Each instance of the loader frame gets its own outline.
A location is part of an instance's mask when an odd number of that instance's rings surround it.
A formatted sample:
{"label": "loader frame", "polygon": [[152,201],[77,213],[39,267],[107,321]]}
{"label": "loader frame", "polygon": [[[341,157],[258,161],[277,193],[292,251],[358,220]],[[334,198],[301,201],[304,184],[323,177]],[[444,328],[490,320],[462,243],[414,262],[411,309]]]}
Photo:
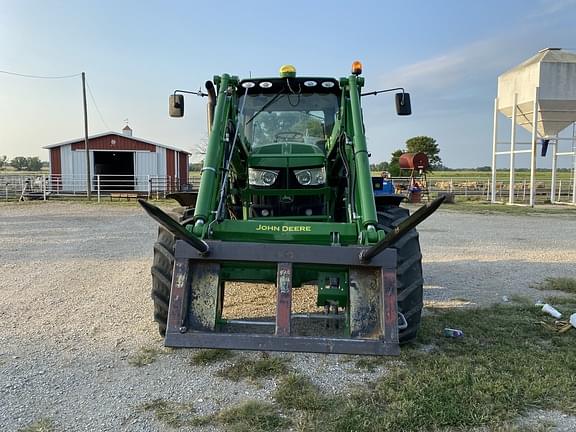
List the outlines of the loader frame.
{"label": "loader frame", "polygon": [[[385,250],[369,262],[362,262],[360,258],[363,247],[353,247],[244,243],[209,241],[210,255],[202,255],[188,243],[178,239],[175,248],[175,257],[165,343],[168,347],[185,347],[335,353],[379,355],[398,355],[400,351],[398,340],[398,319],[396,289],[396,251],[392,249]],[[350,338],[295,336],[291,334],[292,265],[299,263],[326,265],[340,265],[349,269],[351,281],[350,292]],[[246,262],[275,263],[277,267],[277,302],[274,334],[222,333],[217,332],[219,305],[219,267],[222,262]]]}

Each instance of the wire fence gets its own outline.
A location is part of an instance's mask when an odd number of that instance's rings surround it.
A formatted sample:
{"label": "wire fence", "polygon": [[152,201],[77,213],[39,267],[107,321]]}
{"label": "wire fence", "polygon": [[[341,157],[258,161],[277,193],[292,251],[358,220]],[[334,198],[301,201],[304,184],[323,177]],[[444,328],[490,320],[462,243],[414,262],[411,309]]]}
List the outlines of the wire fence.
{"label": "wire fence", "polygon": [[[200,176],[192,175],[185,179],[167,176],[101,175],[94,175],[91,179],[91,193],[98,200],[130,199],[140,197],[151,199],[164,199],[168,193],[184,191],[198,191]],[[87,183],[85,176],[6,174],[0,174],[0,199],[5,201],[38,199],[86,197]],[[485,178],[466,177],[450,178],[435,178],[430,176],[422,187],[422,199],[435,197],[446,193],[461,197],[490,200],[491,182]],[[575,196],[573,179],[557,181],[555,191],[555,203],[573,203]],[[515,200],[520,203],[529,201],[530,183],[527,179],[513,184]],[[536,195],[540,202],[549,201],[551,194],[551,180],[538,180],[536,184]],[[410,177],[397,177],[392,179],[399,194],[410,195]],[[503,201],[508,198],[510,184],[500,180],[496,185],[496,201]]]}

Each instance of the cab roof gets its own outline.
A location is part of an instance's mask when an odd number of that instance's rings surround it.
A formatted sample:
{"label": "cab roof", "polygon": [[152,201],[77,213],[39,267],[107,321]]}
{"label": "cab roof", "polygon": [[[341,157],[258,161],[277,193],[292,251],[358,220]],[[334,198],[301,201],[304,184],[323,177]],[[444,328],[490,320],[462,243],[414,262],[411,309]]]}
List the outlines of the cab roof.
{"label": "cab roof", "polygon": [[243,94],[247,88],[249,93],[276,93],[284,91],[290,91],[296,93],[304,92],[307,93],[330,93],[339,95],[341,90],[338,80],[333,78],[319,77],[275,77],[273,78],[254,78],[244,79],[239,82],[237,89],[238,93]]}

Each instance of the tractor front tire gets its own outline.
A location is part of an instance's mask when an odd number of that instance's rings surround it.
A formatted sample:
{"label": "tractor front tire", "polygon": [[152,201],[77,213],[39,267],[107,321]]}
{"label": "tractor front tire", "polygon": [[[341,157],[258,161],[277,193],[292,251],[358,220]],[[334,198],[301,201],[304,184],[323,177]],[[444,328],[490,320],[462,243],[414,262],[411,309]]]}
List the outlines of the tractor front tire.
{"label": "tractor front tire", "polygon": [[[154,253],[153,264],[151,269],[152,279],[152,288],[151,295],[154,305],[154,320],[158,323],[159,333],[163,336],[165,335],[167,322],[169,301],[170,297],[174,257],[175,237],[163,227],[159,225],[157,241],[154,245]],[[193,210],[182,207],[166,213],[175,220],[180,222],[185,219],[189,214],[193,214]]]}
{"label": "tractor front tire", "polygon": [[[399,331],[399,340],[401,344],[409,342],[415,339],[420,325],[423,302],[423,291],[422,258],[417,229],[412,229],[392,247],[397,250],[397,287],[398,309],[405,317],[408,325],[406,329]],[[392,205],[378,207],[378,228],[388,232],[395,228],[401,222],[409,216],[409,210]]]}

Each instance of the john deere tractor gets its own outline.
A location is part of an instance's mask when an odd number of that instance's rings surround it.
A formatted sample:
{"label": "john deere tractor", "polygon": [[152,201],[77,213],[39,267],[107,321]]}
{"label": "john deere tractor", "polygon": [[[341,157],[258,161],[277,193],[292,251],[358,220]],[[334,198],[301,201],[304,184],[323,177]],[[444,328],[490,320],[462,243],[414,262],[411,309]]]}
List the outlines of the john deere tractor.
{"label": "john deere tractor", "polygon": [[[278,77],[241,79],[224,73],[205,83],[206,92],[175,91],[170,97],[170,116],[183,117],[185,92],[207,97],[209,137],[198,191],[174,195],[184,207],[169,214],[141,199],[140,204],[160,225],[152,265],[154,316],[167,346],[389,355],[399,354],[399,343],[411,341],[418,331],[423,301],[421,255],[416,225],[434,212],[442,200],[431,201],[411,215],[400,205],[401,196],[374,194],[375,181],[371,177],[361,105],[362,97],[394,90],[398,115],[411,115],[410,97],[402,88],[363,93],[362,64],[354,61],[351,75],[341,78],[298,76],[293,66],[283,66]],[[275,314],[271,317],[229,319],[222,313],[230,282],[275,283]],[[292,291],[310,283],[316,285],[315,310],[297,314],[292,311]]]}

